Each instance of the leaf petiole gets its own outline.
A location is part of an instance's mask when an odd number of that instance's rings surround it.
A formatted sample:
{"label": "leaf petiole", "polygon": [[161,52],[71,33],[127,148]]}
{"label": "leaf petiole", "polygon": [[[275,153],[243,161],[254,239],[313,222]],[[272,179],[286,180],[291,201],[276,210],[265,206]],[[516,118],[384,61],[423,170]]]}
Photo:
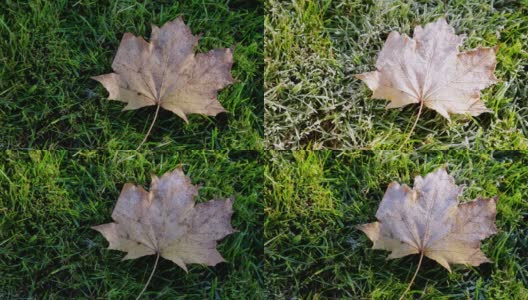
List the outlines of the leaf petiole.
{"label": "leaf petiole", "polygon": [[412,127],[404,141],[401,145],[398,151],[399,151],[404,147],[405,143],[409,140],[413,133],[419,119],[421,115],[423,109],[424,103],[423,99],[421,102],[420,100],[420,105],[418,113]]}
{"label": "leaf petiole", "polygon": [[422,251],[420,255],[419,262],[417,266],[416,270],[409,284],[406,289],[403,293],[399,299],[400,300],[404,299],[403,298],[410,289],[416,277],[421,266],[422,261],[424,256],[424,251]]}
{"label": "leaf petiole", "polygon": [[144,287],[140,293],[137,297],[136,300],[140,299],[140,298],[147,288],[154,274],[157,267],[158,261],[159,261],[160,253],[158,252],[157,254],[155,263],[152,271]]}
{"label": "leaf petiole", "polygon": [[158,115],[160,107],[161,102],[158,102],[155,114],[152,122],[144,138],[137,148],[136,150],[137,152],[146,141],[153,127]]}

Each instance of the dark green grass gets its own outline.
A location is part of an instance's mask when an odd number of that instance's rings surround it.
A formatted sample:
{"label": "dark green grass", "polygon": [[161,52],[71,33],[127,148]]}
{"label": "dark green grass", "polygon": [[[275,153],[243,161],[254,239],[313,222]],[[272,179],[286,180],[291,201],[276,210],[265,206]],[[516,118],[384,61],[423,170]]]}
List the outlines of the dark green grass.
{"label": "dark green grass", "polygon": [[453,116],[451,123],[432,110],[425,109],[412,136],[404,145],[404,149],[435,149],[462,148],[485,149],[527,149],[528,91],[528,56],[525,51],[528,47],[528,7],[526,1],[367,1],[363,0],[319,1],[300,0],[293,3],[268,0],[265,21],[265,135],[267,145],[281,149],[316,148],[349,149],[399,149],[404,142],[417,115],[418,105],[410,105],[402,109],[385,110],[388,101],[371,99],[372,91],[353,75],[374,70],[377,56],[390,32],[397,31],[411,36],[415,26],[426,24],[445,16],[458,34],[467,34],[462,50],[478,47],[499,45],[496,74],[501,82],[483,91],[482,99],[492,112],[475,117]]}
{"label": "dark green grass", "polygon": [[418,255],[387,261],[388,251],[371,249],[372,243],[355,225],[375,221],[375,213],[389,183],[395,181],[412,185],[416,175],[424,175],[445,165],[457,184],[466,186],[461,197],[462,202],[479,196],[488,197],[499,196],[497,222],[499,233],[483,241],[481,249],[492,262],[476,267],[454,266],[452,274],[432,260],[425,258],[420,271],[407,299],[528,299],[528,201],[528,153],[506,152],[476,152],[459,151],[404,154],[392,151],[359,152],[298,151],[293,152],[272,152],[271,163],[265,170],[265,260],[264,273],[268,297],[279,299],[398,299],[408,285],[418,263]]}
{"label": "dark green grass", "polygon": [[205,1],[199,0],[177,1],[104,1],[92,0],[70,1],[16,1],[8,0],[0,2],[0,149],[28,148],[37,149],[136,149],[147,131],[155,112],[154,106],[133,111],[121,112],[125,104],[115,101],[108,101],[106,89],[89,77],[111,72],[111,64],[124,33],[129,32],[149,39],[152,23],[159,26],[181,15],[194,34],[204,33],[196,51],[206,52],[214,48],[235,46],[233,77],[240,81],[219,92],[219,100],[229,112],[213,117],[190,115],[188,124],[171,112],[162,110],[146,146],[173,150],[190,149],[262,149],[263,97],[262,71],[263,15],[262,3],[238,1]]}
{"label": "dark green grass", "polygon": [[155,156],[129,151],[110,152],[94,151],[66,152],[62,151],[25,151],[21,152],[1,152],[0,160],[0,299],[133,299],[139,294],[152,270],[156,256],[148,256],[133,260],[121,261],[126,253],[107,249],[108,241],[90,226],[111,222],[111,213],[124,184],[130,182],[149,188],[151,173],[160,175],[175,168],[181,163],[194,184],[202,184],[198,201],[206,201],[215,197],[235,196],[232,226],[240,231],[220,240],[218,250],[228,262],[212,267],[190,264],[188,274],[170,261],[161,258],[156,272],[144,298],[161,299],[262,299],[262,277],[263,245],[262,234],[263,212],[262,202],[263,174],[262,160],[258,152],[189,151],[180,153],[159,153]]}

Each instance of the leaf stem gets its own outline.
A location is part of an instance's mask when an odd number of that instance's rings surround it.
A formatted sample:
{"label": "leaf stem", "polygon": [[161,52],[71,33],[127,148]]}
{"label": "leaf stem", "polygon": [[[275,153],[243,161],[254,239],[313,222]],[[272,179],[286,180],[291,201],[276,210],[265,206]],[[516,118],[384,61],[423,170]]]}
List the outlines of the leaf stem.
{"label": "leaf stem", "polygon": [[409,140],[413,133],[419,119],[421,115],[423,109],[424,103],[423,99],[421,102],[420,100],[420,105],[418,113],[412,127],[404,141],[401,145],[398,151],[399,151],[404,147],[405,143]]}
{"label": "leaf stem", "polygon": [[157,119],[158,114],[160,109],[160,102],[158,102],[155,114],[152,122],[144,138],[137,148],[136,151],[140,149],[141,147],[146,141],[153,127],[155,122]]}
{"label": "leaf stem", "polygon": [[424,251],[422,251],[420,255],[419,262],[417,266],[416,270],[409,284],[406,289],[403,293],[399,299],[400,300],[404,299],[403,298],[410,289],[416,277],[421,266],[424,255]]}
{"label": "leaf stem", "polygon": [[137,297],[136,300],[140,299],[140,298],[147,288],[154,274],[157,267],[158,262],[159,260],[160,254],[158,251],[155,263],[152,271],[144,287],[140,293]]}

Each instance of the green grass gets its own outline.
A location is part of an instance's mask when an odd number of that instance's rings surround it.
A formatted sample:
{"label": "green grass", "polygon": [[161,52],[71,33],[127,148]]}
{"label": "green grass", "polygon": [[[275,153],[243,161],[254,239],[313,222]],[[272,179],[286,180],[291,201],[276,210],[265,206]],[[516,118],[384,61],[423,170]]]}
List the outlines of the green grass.
{"label": "green grass", "polygon": [[268,0],[266,4],[265,31],[265,134],[267,146],[282,149],[397,149],[403,144],[416,117],[419,105],[410,105],[402,109],[385,110],[386,100],[370,99],[372,92],[352,75],[374,70],[375,62],[386,38],[392,30],[411,35],[415,25],[423,25],[444,16],[458,33],[468,35],[462,49],[499,45],[496,74],[501,82],[483,91],[482,99],[492,112],[477,117],[455,116],[450,123],[434,111],[426,109],[409,141],[404,144],[404,149],[435,150],[453,148],[492,149],[528,149],[528,141],[525,136],[528,132],[528,89],[526,83],[528,79],[528,56],[525,50],[528,46],[528,2],[524,1],[367,1],[363,0],[315,1],[301,0],[293,2]]}
{"label": "green grass", "polygon": [[170,261],[162,259],[143,299],[262,299],[262,284],[263,238],[262,234],[263,212],[262,202],[263,174],[262,159],[257,151],[189,151],[178,153],[159,152],[156,156],[133,151],[7,151],[0,154],[0,275],[0,299],[134,299],[142,289],[153,267],[155,256],[148,256],[133,260],[121,261],[126,253],[107,249],[108,241],[90,226],[111,222],[111,213],[124,184],[129,182],[149,187],[151,174],[160,175],[175,168],[181,163],[194,184],[202,184],[198,201],[206,201],[215,197],[235,196],[232,225],[241,232],[230,235],[219,242],[218,250],[228,262],[212,267],[190,264],[188,274]]}
{"label": "green grass", "polygon": [[191,115],[188,124],[169,111],[161,111],[146,147],[177,150],[186,149],[261,149],[263,132],[263,86],[262,81],[263,3],[225,0],[152,1],[111,0],[51,1],[20,1],[6,0],[0,2],[0,149],[30,148],[35,149],[116,149],[125,150],[136,149],[147,131],[155,112],[154,106],[133,111],[123,112],[124,103],[106,100],[108,94],[104,88],[90,77],[111,72],[111,64],[123,35],[126,31],[149,39],[152,23],[159,26],[181,15],[194,34],[204,33],[196,51],[205,52],[217,47],[235,46],[233,77],[240,81],[219,92],[219,100],[229,112],[213,117]]}
{"label": "green grass", "polygon": [[269,165],[265,169],[265,259],[264,272],[267,298],[272,299],[398,299],[407,286],[418,263],[418,255],[387,261],[388,251],[371,249],[372,243],[355,225],[375,221],[375,213],[389,183],[395,181],[412,185],[416,175],[424,175],[445,165],[457,184],[466,186],[461,197],[462,201],[473,199],[479,196],[488,197],[499,196],[497,222],[499,233],[483,241],[481,249],[492,262],[476,267],[454,266],[452,274],[432,260],[425,258],[420,271],[407,299],[528,299],[528,183],[528,153],[450,150],[442,152],[423,152],[408,154],[392,151],[365,151],[345,152],[317,151],[271,152]]}

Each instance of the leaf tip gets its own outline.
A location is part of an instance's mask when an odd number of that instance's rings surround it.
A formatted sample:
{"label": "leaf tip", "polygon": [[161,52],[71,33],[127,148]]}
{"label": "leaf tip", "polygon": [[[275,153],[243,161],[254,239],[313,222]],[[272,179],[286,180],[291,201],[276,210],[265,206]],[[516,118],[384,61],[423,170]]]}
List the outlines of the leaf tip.
{"label": "leaf tip", "polygon": [[498,195],[496,196],[495,196],[491,198],[495,203],[496,205],[498,203],[500,196]]}
{"label": "leaf tip", "polygon": [[365,79],[365,73],[360,73],[362,74],[357,74],[353,75],[354,77],[358,79],[363,80]]}
{"label": "leaf tip", "polygon": [[365,224],[358,224],[354,226],[355,229],[363,231]]}

